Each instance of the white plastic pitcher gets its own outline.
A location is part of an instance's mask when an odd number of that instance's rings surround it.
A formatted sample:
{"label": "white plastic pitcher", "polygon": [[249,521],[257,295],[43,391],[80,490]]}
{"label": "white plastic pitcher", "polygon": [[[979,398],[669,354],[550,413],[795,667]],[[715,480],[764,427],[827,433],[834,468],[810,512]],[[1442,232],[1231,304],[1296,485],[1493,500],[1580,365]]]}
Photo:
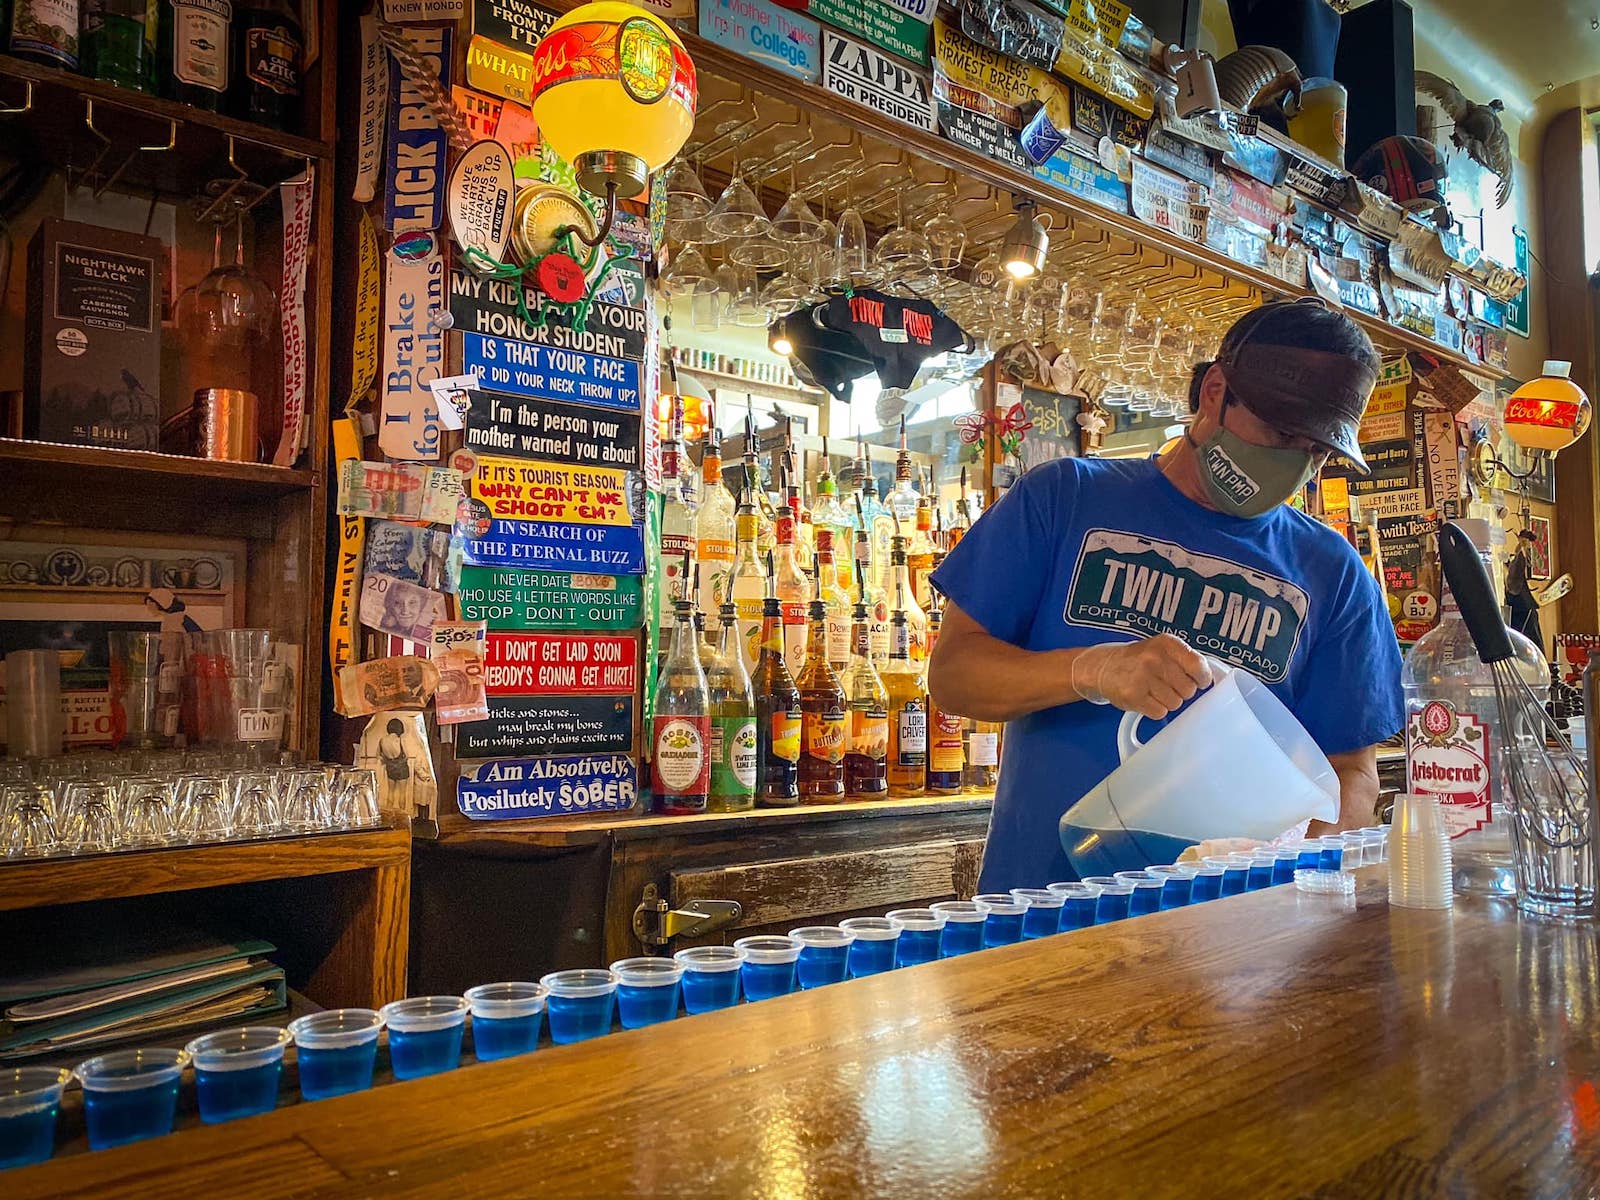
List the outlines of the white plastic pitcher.
{"label": "white plastic pitcher", "polygon": [[1265,685],[1248,673],[1209,659],[1215,684],[1146,743],[1136,737],[1140,713],[1125,713],[1118,730],[1119,766],[1061,817],[1062,837],[1070,857],[1086,831],[1153,835],[1192,844],[1209,838],[1236,837],[1269,840],[1308,818],[1333,822],[1339,813],[1339,782],[1332,765],[1300,723]]}

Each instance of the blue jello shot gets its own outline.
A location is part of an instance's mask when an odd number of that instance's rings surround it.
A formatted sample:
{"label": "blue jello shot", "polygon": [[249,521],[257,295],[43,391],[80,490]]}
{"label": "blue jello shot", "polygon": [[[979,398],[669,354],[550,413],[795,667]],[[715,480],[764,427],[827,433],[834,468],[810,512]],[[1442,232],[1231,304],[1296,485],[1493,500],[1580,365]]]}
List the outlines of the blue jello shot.
{"label": "blue jello shot", "polygon": [[837,926],[807,926],[791,930],[788,935],[803,944],[797,963],[797,978],[801,990],[809,990],[841,982],[846,978],[849,950],[854,940],[853,935]]}
{"label": "blue jello shot", "polygon": [[713,945],[687,948],[676,953],[673,959],[684,967],[681,985],[684,1008],[691,1016],[732,1007],[738,1003],[740,992],[740,975],[745,956],[743,951],[734,947]]}
{"label": "blue jello shot", "polygon": [[1292,883],[1299,859],[1299,848],[1294,845],[1281,845],[1273,848],[1274,860],[1272,874],[1272,885],[1278,885]]}
{"label": "blue jello shot", "polygon": [[984,928],[988,911],[986,906],[970,901],[941,901],[930,906],[931,910],[944,918],[945,923],[941,932],[939,957],[948,958],[982,949]]}
{"label": "blue jello shot", "polygon": [[1249,855],[1250,861],[1247,874],[1247,891],[1264,890],[1272,886],[1276,860],[1275,852],[1270,850],[1258,850]]}
{"label": "blue jello shot", "polygon": [[1203,862],[1193,866],[1194,876],[1191,892],[1191,903],[1198,903],[1219,899],[1222,894],[1222,887],[1226,870],[1225,866]]}
{"label": "blue jello shot", "polygon": [[1148,873],[1157,876],[1163,880],[1163,889],[1161,894],[1160,909],[1165,910],[1184,907],[1191,903],[1193,883],[1195,876],[1195,869],[1189,863],[1147,867]]}
{"label": "blue jello shot", "polygon": [[1013,898],[1029,905],[1023,917],[1022,937],[1027,940],[1050,936],[1060,931],[1063,898],[1047,889],[1015,888],[1010,891]]}
{"label": "blue jello shot", "polygon": [[895,967],[897,942],[901,934],[899,923],[884,917],[854,917],[840,921],[840,928],[854,937],[848,955],[848,972],[852,978],[860,978],[888,971]]}
{"label": "blue jello shot", "polygon": [[1223,871],[1220,894],[1223,898],[1244,893],[1247,887],[1248,859],[1236,861],[1233,855],[1207,857],[1204,861],[1206,865],[1220,867]]}
{"label": "blue jello shot", "polygon": [[613,962],[610,969],[618,979],[617,1003],[620,1020],[625,1029],[635,1029],[675,1019],[679,1008],[679,986],[684,972],[682,965],[674,960],[654,957],[635,957]]}
{"label": "blue jello shot", "polygon": [[1062,932],[1090,927],[1095,923],[1095,912],[1099,890],[1097,886],[1077,881],[1050,883],[1047,890],[1061,897],[1062,903],[1059,927]]}
{"label": "blue jello shot", "polygon": [[1322,849],[1319,840],[1311,839],[1294,844],[1297,854],[1296,869],[1315,870],[1321,869]]}
{"label": "blue jello shot", "polygon": [[455,1069],[459,1064],[468,1002],[461,996],[426,996],[409,998],[383,1006],[379,1011],[387,1026],[391,1069],[398,1080],[421,1078]]}
{"label": "blue jello shot", "polygon": [[372,1086],[372,1067],[378,1058],[378,1031],[383,1028],[383,1018],[369,1008],[336,1008],[289,1021],[289,1033],[294,1036],[295,1059],[300,1075],[300,1095],[306,1100],[321,1100],[351,1092],[363,1092]]}
{"label": "blue jello shot", "polygon": [[1320,869],[1337,871],[1345,868],[1345,845],[1340,835],[1329,835],[1317,839],[1321,851],[1318,864]]}
{"label": "blue jello shot", "polygon": [[752,1002],[792,993],[796,986],[797,961],[804,946],[798,940],[786,935],[760,935],[736,939],[734,947],[745,952],[745,961],[741,969],[741,982],[746,1000]]}
{"label": "blue jello shot", "polygon": [[594,1038],[610,1033],[618,980],[610,970],[578,969],[547,974],[539,981],[547,990],[547,1013],[552,1041],[557,1044],[569,1044]]}
{"label": "blue jello shot", "polygon": [[1098,888],[1096,906],[1095,925],[1103,925],[1123,919],[1130,915],[1133,886],[1112,876],[1090,876],[1081,881]]}
{"label": "blue jello shot", "polygon": [[135,1049],[104,1054],[80,1064],[75,1072],[83,1089],[88,1138],[91,1149],[101,1150],[163,1135],[171,1132],[182,1074],[190,1061],[187,1051],[168,1049]]}
{"label": "blue jello shot", "polygon": [[268,1026],[246,1027],[218,1031],[190,1041],[186,1048],[193,1063],[201,1120],[206,1123],[221,1123],[272,1111],[277,1105],[285,1049],[292,1037],[287,1030]]}
{"label": "blue jello shot", "polygon": [[0,1069],[0,1169],[27,1165],[48,1160],[53,1155],[57,1118],[62,1094],[73,1073],[64,1069],[37,1067]]}
{"label": "blue jello shot", "polygon": [[905,967],[936,961],[940,954],[940,945],[945,918],[930,908],[908,908],[890,911],[886,915],[887,919],[898,922],[902,928],[896,951],[896,967]]}
{"label": "blue jello shot", "polygon": [[973,902],[984,906],[988,911],[984,929],[984,948],[990,948],[1013,944],[1022,941],[1024,918],[1028,906],[1025,901],[1018,900],[1009,893],[986,893],[973,896]]}
{"label": "blue jello shot", "polygon": [[537,1048],[547,994],[543,985],[531,982],[504,982],[480,985],[467,990],[463,995],[471,1012],[474,1056],[479,1061],[493,1061],[529,1053]]}
{"label": "blue jello shot", "polygon": [[1160,910],[1166,879],[1147,871],[1116,871],[1114,878],[1133,887],[1129,905],[1129,916],[1133,917],[1151,914]]}

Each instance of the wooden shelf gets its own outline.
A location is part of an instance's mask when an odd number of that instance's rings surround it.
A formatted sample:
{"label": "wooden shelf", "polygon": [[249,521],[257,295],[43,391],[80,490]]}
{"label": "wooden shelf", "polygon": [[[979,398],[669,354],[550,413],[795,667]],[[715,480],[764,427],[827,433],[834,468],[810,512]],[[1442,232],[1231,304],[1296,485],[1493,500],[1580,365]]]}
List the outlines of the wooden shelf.
{"label": "wooden shelf", "polygon": [[687,816],[670,816],[651,813],[600,814],[520,820],[475,821],[452,812],[440,815],[438,841],[446,845],[480,847],[495,843],[554,847],[592,845],[609,839],[626,842],[699,834],[735,836],[744,831],[813,823],[990,809],[995,798],[992,792],[840,804],[812,805]]}
{"label": "wooden shelf", "polygon": [[264,881],[403,867],[409,872],[410,832],[404,828],[383,828],[354,832],[321,834],[270,840],[179,847],[57,859],[22,860],[0,863],[0,912],[82,902],[159,894]]}
{"label": "wooden shelf", "polygon": [[163,146],[174,137],[173,149],[134,152],[118,177],[118,187],[146,188],[168,194],[195,194],[212,179],[232,177],[228,162],[228,138],[235,140],[235,161],[255,183],[271,186],[304,170],[305,160],[330,161],[333,153],[329,144],[123,88],[61,69],[42,66],[0,54],[0,108],[28,108],[0,118],[7,140],[33,140],[53,163],[88,167],[104,145],[86,125],[89,101],[93,106],[95,127],[112,142],[101,164],[102,175],[110,175],[139,146]]}
{"label": "wooden shelf", "polygon": [[208,503],[259,500],[313,489],[320,484],[320,472],[261,464],[222,461],[139,450],[123,450],[0,437],[0,470],[14,490],[0,505],[5,508],[21,496],[43,501],[65,489],[75,496],[90,494],[144,496],[153,493],[183,496]]}

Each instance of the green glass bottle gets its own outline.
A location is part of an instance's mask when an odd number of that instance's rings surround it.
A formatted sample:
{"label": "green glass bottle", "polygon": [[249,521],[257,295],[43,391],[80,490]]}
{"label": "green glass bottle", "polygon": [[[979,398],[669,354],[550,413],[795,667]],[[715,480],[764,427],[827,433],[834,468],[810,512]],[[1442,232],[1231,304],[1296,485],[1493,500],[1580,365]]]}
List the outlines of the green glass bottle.
{"label": "green glass bottle", "polygon": [[230,0],[160,0],[159,33],[161,89],[164,96],[213,113],[222,109],[230,88],[234,72],[233,5]]}
{"label": "green glass bottle", "polygon": [[154,92],[156,88],[156,47],[159,11],[155,0],[84,0],[80,49],[83,73],[93,78],[141,92]]}

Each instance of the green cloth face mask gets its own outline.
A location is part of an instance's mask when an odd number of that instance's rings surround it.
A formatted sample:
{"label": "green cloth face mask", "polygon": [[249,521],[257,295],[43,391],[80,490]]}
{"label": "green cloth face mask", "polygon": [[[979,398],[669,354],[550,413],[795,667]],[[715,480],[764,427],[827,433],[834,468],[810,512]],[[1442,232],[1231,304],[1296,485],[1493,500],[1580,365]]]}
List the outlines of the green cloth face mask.
{"label": "green cloth face mask", "polygon": [[1219,511],[1246,518],[1257,517],[1266,514],[1304,488],[1315,473],[1315,455],[1305,450],[1262,446],[1248,442],[1219,424],[1218,429],[1202,443],[1197,443],[1186,430],[1185,437],[1198,456],[1207,493]]}

